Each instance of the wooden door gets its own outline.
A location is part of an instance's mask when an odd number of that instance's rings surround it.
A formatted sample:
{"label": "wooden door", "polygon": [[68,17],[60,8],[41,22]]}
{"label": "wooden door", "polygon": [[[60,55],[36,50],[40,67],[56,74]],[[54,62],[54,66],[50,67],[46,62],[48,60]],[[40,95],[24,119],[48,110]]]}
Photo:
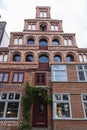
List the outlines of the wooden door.
{"label": "wooden door", "polygon": [[34,127],[47,127],[47,104],[43,99],[41,96],[38,96],[35,100],[33,104],[33,112],[32,125]]}

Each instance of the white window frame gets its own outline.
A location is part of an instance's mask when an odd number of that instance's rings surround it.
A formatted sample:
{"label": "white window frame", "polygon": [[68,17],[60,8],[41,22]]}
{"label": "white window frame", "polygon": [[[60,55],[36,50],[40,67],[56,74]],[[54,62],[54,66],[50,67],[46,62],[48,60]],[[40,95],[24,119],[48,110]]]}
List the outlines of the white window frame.
{"label": "white window frame", "polygon": [[[85,110],[85,106],[84,103],[86,103],[87,105],[87,100],[83,100],[83,96],[87,96],[87,94],[81,94],[82,105],[83,109],[84,117],[86,120],[87,118]],[[87,110],[87,107],[86,108]]]}
{"label": "white window frame", "polygon": [[[71,119],[72,117],[71,108],[70,95],[66,93],[57,93],[53,94],[53,119]],[[69,107],[70,117],[64,116],[59,117],[57,113],[57,104],[60,103],[68,103],[69,105]],[[55,95],[60,95],[61,97],[61,99],[60,100],[56,100],[55,97]],[[62,96],[64,95],[67,95],[68,96],[68,100],[63,100]]]}
{"label": "white window frame", "polygon": [[[56,82],[60,82],[64,81],[64,82],[68,81],[67,70],[66,65],[61,64],[63,65],[53,64],[51,67],[51,81]],[[55,68],[56,68],[56,69],[55,70]]]}
{"label": "white window frame", "polygon": [[51,31],[58,31],[59,30],[58,25],[51,25]]}
{"label": "white window frame", "polygon": [[64,45],[67,45],[72,46],[72,41],[73,40],[69,39],[64,38]]}
{"label": "white window frame", "polygon": [[36,25],[32,23],[31,22],[28,26],[28,30],[35,30],[36,29]]}
{"label": "white window frame", "polygon": [[[87,66],[87,65],[76,65],[77,73],[79,83],[80,82],[87,82],[87,69],[84,68],[84,66]],[[84,80],[81,80],[79,77],[79,75],[80,77],[79,72],[83,72]],[[81,66],[82,68],[83,69],[78,69],[78,66]]]}
{"label": "white window frame", "polygon": [[42,17],[46,18],[47,16],[47,11],[40,11],[40,17]]}
{"label": "white window frame", "polygon": [[[5,102],[4,110],[3,113],[3,117],[0,117],[1,120],[5,119],[4,120],[6,119],[7,120],[12,120],[19,119],[20,106],[21,94],[20,92],[7,92],[9,93],[5,92],[1,92],[3,93],[0,93],[0,102]],[[7,107],[7,106],[9,102],[18,102],[19,104],[18,108],[18,112],[17,115],[18,113],[17,117],[6,117],[6,112],[8,108]],[[2,94],[3,94],[6,93],[7,94],[7,98],[5,99],[1,99]],[[9,99],[9,94],[11,93],[15,94],[14,95],[13,99]],[[15,95],[18,94],[20,94],[20,99],[15,99]]]}

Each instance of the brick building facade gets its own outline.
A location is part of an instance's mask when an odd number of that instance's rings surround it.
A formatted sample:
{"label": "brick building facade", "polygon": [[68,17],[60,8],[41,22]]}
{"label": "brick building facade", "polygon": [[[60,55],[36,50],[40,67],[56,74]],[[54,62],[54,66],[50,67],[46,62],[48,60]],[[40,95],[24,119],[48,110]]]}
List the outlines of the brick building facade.
{"label": "brick building facade", "polygon": [[87,48],[78,48],[75,37],[75,33],[64,33],[62,25],[62,20],[52,19],[51,20],[50,7],[46,6],[36,6],[36,19],[24,19],[24,27],[23,32],[10,32],[10,42],[8,47],[3,47],[0,50],[0,125],[1,129],[17,130],[22,120],[22,113],[21,98],[25,91],[25,83],[27,82],[31,85],[43,87],[46,91],[48,95],[52,95],[52,99],[53,103],[51,104],[44,103],[42,99],[38,96],[35,100],[32,107],[31,114],[32,127],[39,129],[40,128],[44,128],[44,130],[87,130]]}

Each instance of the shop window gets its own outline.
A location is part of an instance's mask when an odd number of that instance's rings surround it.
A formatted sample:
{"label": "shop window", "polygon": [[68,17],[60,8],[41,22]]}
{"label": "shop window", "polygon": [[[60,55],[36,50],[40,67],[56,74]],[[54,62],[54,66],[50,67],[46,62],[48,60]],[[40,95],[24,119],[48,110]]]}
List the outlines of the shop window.
{"label": "shop window", "polygon": [[41,85],[45,85],[46,83],[46,75],[43,73],[36,73],[35,76],[35,84]]}
{"label": "shop window", "polygon": [[81,81],[87,81],[87,65],[77,65],[78,80]]}
{"label": "shop window", "polygon": [[20,93],[0,93],[0,119],[17,119],[19,117],[19,113],[20,99],[21,95],[20,97]]}
{"label": "shop window", "polygon": [[8,82],[9,77],[9,73],[7,72],[0,72],[0,82]]}
{"label": "shop window", "polygon": [[52,65],[51,68],[51,77],[52,75],[51,80],[54,82],[58,82],[65,81],[69,80],[67,78],[67,74],[66,65]]}
{"label": "shop window", "polygon": [[16,71],[13,75],[13,82],[15,83],[19,82],[17,83],[22,83],[23,81],[24,73],[20,72],[17,73]]}
{"label": "shop window", "polygon": [[55,119],[64,118],[68,119],[66,118],[71,118],[71,113],[70,102],[70,98],[68,94],[53,94],[53,118]]}

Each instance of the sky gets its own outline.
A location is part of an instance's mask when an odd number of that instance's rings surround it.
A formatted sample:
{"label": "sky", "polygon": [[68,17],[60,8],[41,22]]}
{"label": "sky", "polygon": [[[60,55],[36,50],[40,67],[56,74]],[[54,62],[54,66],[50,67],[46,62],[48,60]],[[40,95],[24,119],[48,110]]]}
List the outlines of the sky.
{"label": "sky", "polygon": [[7,31],[9,38],[10,36],[10,32],[22,32],[24,27],[24,19],[34,19],[36,16],[36,6],[50,6],[51,10],[51,19],[53,19],[62,20],[63,28],[64,33],[75,33],[76,40],[78,47],[83,48],[87,48],[87,0],[31,0],[0,0],[0,14],[1,16],[0,21],[5,21],[7,22],[6,29],[6,33]]}

